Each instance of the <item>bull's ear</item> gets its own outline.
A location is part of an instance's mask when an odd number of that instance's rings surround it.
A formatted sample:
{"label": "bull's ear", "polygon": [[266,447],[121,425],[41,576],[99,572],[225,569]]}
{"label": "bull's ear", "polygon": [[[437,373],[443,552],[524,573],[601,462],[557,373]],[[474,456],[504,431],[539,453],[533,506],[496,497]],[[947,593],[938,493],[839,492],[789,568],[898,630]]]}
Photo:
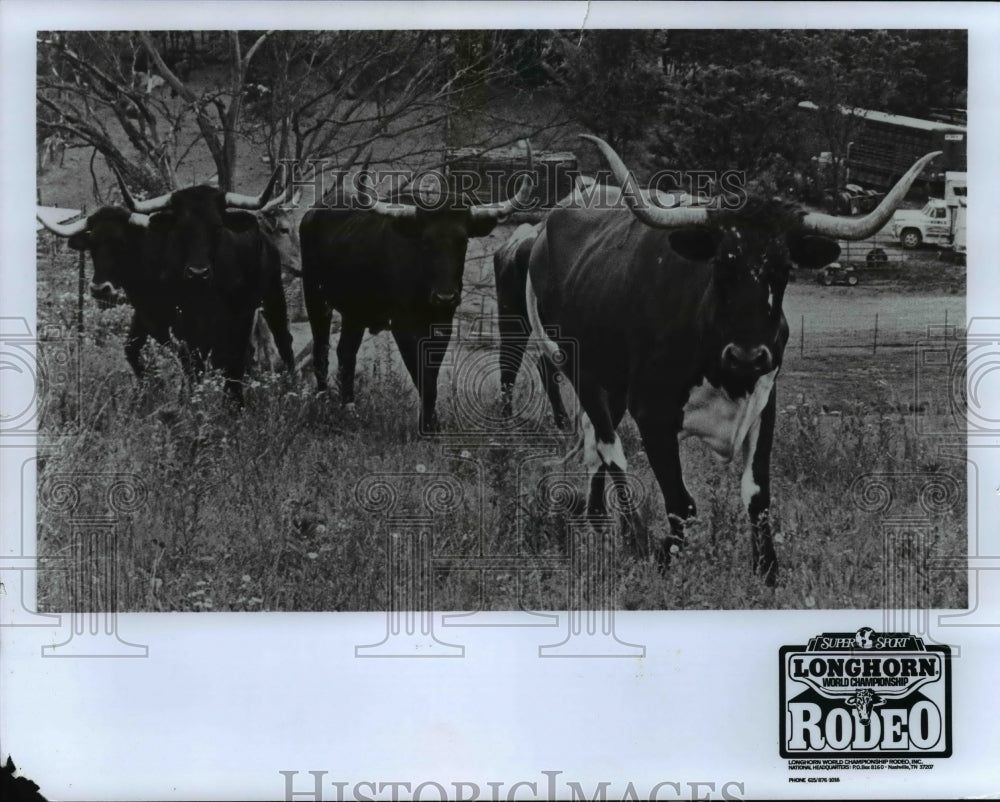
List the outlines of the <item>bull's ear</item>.
{"label": "bull's ear", "polygon": [[476,217],[470,216],[468,227],[469,238],[473,238],[486,236],[492,232],[498,223],[498,219],[486,217]]}
{"label": "bull's ear", "polygon": [[837,259],[840,254],[840,247],[837,242],[826,237],[800,234],[791,234],[787,239],[789,254],[793,262],[803,268],[818,268],[829,264]]}
{"label": "bull's ear", "polygon": [[150,217],[150,229],[161,233],[170,229],[175,224],[175,217],[171,211],[154,212]]}
{"label": "bull's ear", "polygon": [[88,250],[91,245],[90,231],[85,231],[72,235],[68,240],[69,247],[75,250],[80,251]]}
{"label": "bull's ear", "polygon": [[686,259],[693,261],[705,261],[711,258],[717,251],[719,240],[719,234],[712,229],[704,228],[684,228],[672,232],[668,237],[673,250]]}
{"label": "bull's ear", "polygon": [[392,224],[399,233],[407,237],[418,238],[422,235],[424,228],[424,224],[419,215],[415,217],[406,217],[392,218]]}

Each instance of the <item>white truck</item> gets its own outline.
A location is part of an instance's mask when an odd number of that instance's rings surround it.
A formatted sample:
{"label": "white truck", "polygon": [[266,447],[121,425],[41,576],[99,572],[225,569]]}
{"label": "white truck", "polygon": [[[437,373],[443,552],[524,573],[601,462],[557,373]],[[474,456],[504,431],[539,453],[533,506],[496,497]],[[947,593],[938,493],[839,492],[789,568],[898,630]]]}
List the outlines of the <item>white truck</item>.
{"label": "white truck", "polygon": [[924,243],[939,245],[953,249],[956,255],[964,255],[966,250],[966,219],[967,189],[966,172],[947,172],[945,178],[945,197],[941,199],[931,198],[921,210],[896,210],[892,220],[892,234],[904,248],[913,249]]}

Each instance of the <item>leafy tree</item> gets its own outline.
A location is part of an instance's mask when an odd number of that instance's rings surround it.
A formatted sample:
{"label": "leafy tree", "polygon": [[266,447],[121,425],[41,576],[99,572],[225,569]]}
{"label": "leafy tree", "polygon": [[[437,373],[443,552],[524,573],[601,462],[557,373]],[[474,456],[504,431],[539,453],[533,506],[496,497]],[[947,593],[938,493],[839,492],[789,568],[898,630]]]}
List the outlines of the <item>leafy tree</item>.
{"label": "leafy tree", "polygon": [[888,99],[887,110],[894,113],[926,118],[939,109],[965,108],[967,98],[968,66],[968,33],[964,30],[915,30],[896,32],[913,46],[908,51],[908,69],[900,78],[896,90]]}
{"label": "leafy tree", "polygon": [[902,81],[915,79],[912,63],[915,44],[902,33],[877,30],[804,31],[801,38],[802,55],[797,69],[803,79],[804,95],[818,107],[814,116],[816,129],[831,155],[830,189],[839,187],[843,180],[843,170],[850,143],[856,139],[863,124],[863,115],[857,109],[878,110],[885,109]]}
{"label": "leafy tree", "polygon": [[653,163],[658,167],[679,170],[742,170],[752,175],[757,172],[778,153],[790,161],[797,155],[797,139],[793,128],[797,102],[801,89],[801,81],[789,68],[768,66],[757,59],[737,66],[711,64],[681,72],[676,70],[667,78],[661,106],[661,121],[652,147]]}
{"label": "leafy tree", "polygon": [[600,30],[577,34],[555,33],[547,58],[549,73],[567,113],[595,134],[604,139],[628,161],[630,156],[644,154],[644,141],[657,114],[664,85],[664,73],[660,56],[663,32],[647,30]]}

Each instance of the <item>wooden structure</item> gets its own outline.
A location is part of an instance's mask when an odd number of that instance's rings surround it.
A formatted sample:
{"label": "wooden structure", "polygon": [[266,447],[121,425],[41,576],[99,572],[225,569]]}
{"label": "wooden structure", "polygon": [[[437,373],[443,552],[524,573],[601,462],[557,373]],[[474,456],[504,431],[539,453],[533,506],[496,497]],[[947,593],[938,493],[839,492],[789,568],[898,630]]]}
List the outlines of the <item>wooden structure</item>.
{"label": "wooden structure", "polygon": [[[494,203],[509,199],[514,195],[519,176],[524,174],[528,161],[526,145],[520,145],[484,151],[474,148],[455,148],[447,152],[449,182],[452,190],[471,186],[477,203]],[[578,164],[575,154],[568,152],[550,152],[543,151],[533,153],[535,187],[533,197],[539,202],[536,208],[549,209],[560,199],[571,191]]]}

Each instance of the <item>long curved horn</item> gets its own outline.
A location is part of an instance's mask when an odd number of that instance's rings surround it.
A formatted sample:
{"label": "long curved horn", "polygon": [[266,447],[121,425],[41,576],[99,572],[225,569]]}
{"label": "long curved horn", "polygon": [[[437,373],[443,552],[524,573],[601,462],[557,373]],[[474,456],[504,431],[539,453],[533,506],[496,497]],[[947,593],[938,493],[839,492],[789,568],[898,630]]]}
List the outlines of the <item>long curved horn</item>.
{"label": "long curved horn", "polygon": [[271,200],[263,207],[259,211],[260,214],[266,213],[276,208],[289,209],[293,209],[298,207],[302,194],[301,188],[292,194],[293,187],[289,185],[285,192],[278,197]]}
{"label": "long curved horn", "polygon": [[36,219],[40,223],[49,231],[61,237],[71,237],[87,229],[88,223],[88,219],[86,218],[67,224],[56,223],[45,220],[41,215],[36,212]]}
{"label": "long curved horn", "polygon": [[507,201],[495,204],[488,204],[471,207],[470,214],[475,219],[502,219],[517,209],[523,208],[530,198],[534,183],[530,176],[523,176],[514,197]]}
{"label": "long curved horn", "polygon": [[378,200],[370,207],[370,210],[386,217],[404,219],[417,217],[417,206],[401,203],[386,203]]}
{"label": "long curved horn", "polygon": [[882,228],[889,220],[917,177],[931,160],[943,152],[936,151],[927,154],[917,161],[903,176],[874,210],[864,217],[858,218],[847,218],[819,213],[807,213],[803,219],[802,227],[807,231],[833,238],[856,240],[867,238]]}
{"label": "long curved horn", "polygon": [[642,222],[652,227],[667,229],[707,224],[709,218],[707,209],[684,207],[667,209],[637,199],[635,192],[625,192],[629,186],[638,191],[638,184],[616,152],[603,140],[595,136],[583,134],[581,138],[591,141],[597,146],[608,163],[616,181],[621,187],[626,204],[634,215]]}
{"label": "long curved horn", "polygon": [[262,214],[266,213],[285,204],[287,198],[291,188],[289,186],[289,189],[277,197],[270,200],[262,207],[257,212]]}
{"label": "long curved horn", "polygon": [[247,210],[252,211],[259,211],[265,206],[270,198],[282,169],[280,164],[274,171],[267,185],[262,193],[258,196],[250,196],[228,191],[225,196],[225,202],[227,207]]}
{"label": "long curved horn", "polygon": [[137,212],[143,214],[149,214],[166,208],[170,203],[172,197],[172,193],[168,193],[155,198],[142,201],[135,200],[129,191],[125,183],[123,178],[115,166],[109,165],[118,182],[122,195],[124,205],[132,212]]}
{"label": "long curved horn", "polygon": [[[411,219],[416,218],[418,211],[416,206],[399,202],[387,203],[378,199],[364,205],[353,203],[351,208],[373,212],[385,217],[401,219]],[[360,197],[354,190],[347,181],[341,182],[338,176],[338,183],[343,187],[343,201],[348,202],[355,202]]]}

